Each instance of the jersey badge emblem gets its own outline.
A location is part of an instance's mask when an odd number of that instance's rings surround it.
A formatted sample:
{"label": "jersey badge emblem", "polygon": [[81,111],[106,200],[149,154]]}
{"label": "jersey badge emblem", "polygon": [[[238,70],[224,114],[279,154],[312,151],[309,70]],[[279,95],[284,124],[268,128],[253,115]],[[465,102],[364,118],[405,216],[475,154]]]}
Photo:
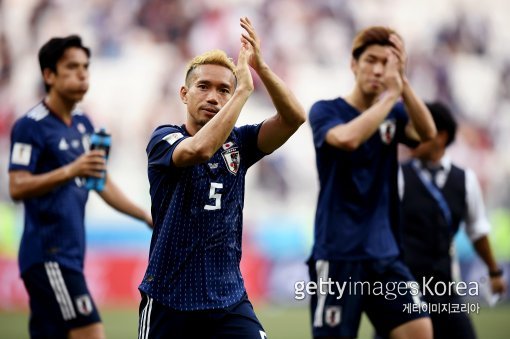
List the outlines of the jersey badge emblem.
{"label": "jersey badge emblem", "polygon": [[325,316],[325,321],[328,326],[333,327],[337,326],[340,322],[341,318],[341,308],[338,306],[331,306],[326,309]]}
{"label": "jersey badge emblem", "polygon": [[221,147],[225,150],[222,152],[222,156],[224,160],[228,170],[233,174],[236,175],[239,169],[240,163],[240,154],[237,147],[235,147],[235,143],[230,142],[225,144]]}
{"label": "jersey badge emblem", "polygon": [[386,120],[379,126],[379,130],[381,138],[382,141],[386,144],[390,144],[393,140],[395,135],[396,129],[396,124],[395,120],[391,119],[392,120]]}
{"label": "jersey badge emblem", "polygon": [[82,295],[75,298],[75,302],[77,309],[79,313],[86,316],[92,313],[93,308],[91,299],[89,295],[85,294],[86,295]]}

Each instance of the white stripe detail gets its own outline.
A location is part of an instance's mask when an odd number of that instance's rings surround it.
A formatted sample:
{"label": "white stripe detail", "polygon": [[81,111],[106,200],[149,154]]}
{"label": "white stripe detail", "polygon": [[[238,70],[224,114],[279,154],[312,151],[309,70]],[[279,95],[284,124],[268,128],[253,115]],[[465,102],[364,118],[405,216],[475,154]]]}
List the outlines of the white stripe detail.
{"label": "white stripe detail", "polygon": [[150,328],[150,315],[151,315],[153,299],[148,296],[147,297],[147,303],[142,312],[141,318],[140,320],[139,339],[148,339]]}
{"label": "white stripe detail", "polygon": [[143,339],[143,329],[146,316],[147,309],[148,305],[148,301],[147,303],[142,311],[140,318],[139,327],[139,332],[138,339]]}
{"label": "white stripe detail", "polygon": [[45,262],[45,267],[50,283],[55,294],[56,299],[60,307],[64,320],[68,320],[76,318],[76,313],[74,309],[73,304],[64,281],[59,267],[58,263],[54,262]]}
{"label": "white stripe detail", "polygon": [[47,108],[42,104],[38,104],[40,105],[35,106],[32,110],[28,112],[27,117],[28,117],[34,120],[39,121],[41,120],[49,114],[49,112]]}
{"label": "white stripe detail", "polygon": [[62,275],[61,271],[57,262],[53,262],[53,266],[54,266],[57,277],[57,282],[60,284],[63,291],[63,295],[70,310],[71,316],[72,318],[76,318],[76,313],[74,307],[73,302],[71,298]]}
{"label": "white stripe detail", "polygon": [[147,327],[146,334],[145,338],[147,339],[149,338],[150,326],[150,320],[152,308],[153,300],[154,299],[150,298],[149,305],[148,313],[147,318],[146,325]]}
{"label": "white stripe detail", "polygon": [[68,308],[62,295],[60,288],[57,284],[56,279],[54,272],[50,263],[44,263],[47,275],[49,279],[50,284],[54,292],[57,301],[60,307],[61,312],[64,320],[69,320],[70,318],[70,313]]}
{"label": "white stripe detail", "polygon": [[[317,304],[316,309],[314,315],[314,320],[313,327],[323,327],[323,315],[327,294],[322,294],[317,291]],[[317,283],[322,280],[323,281],[327,281],[329,272],[329,261],[323,260],[318,260],[316,263]]]}

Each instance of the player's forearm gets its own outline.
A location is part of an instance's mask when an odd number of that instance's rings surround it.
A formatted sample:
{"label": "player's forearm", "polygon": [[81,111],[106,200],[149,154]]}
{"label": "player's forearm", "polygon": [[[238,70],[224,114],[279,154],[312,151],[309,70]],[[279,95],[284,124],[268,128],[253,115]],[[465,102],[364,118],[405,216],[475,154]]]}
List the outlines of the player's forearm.
{"label": "player's forearm", "polygon": [[413,126],[417,134],[421,141],[427,141],[435,137],[437,131],[434,122],[430,113],[423,101],[415,94],[407,79],[403,79],[404,85],[402,95],[403,101],[410,118]]}
{"label": "player's forearm", "polygon": [[49,192],[73,178],[69,166],[64,166],[55,170],[42,174],[37,174],[35,175],[27,171],[16,171],[10,172],[9,189],[12,200],[22,200],[43,195]]}
{"label": "player's forearm", "polygon": [[399,96],[398,93],[385,92],[376,103],[357,117],[348,123],[340,125],[331,129],[326,135],[326,139],[329,144],[338,148],[349,151],[354,151],[374,134],[384,120],[395,104]]}
{"label": "player's forearm", "polygon": [[147,215],[145,211],[130,200],[107,175],[104,190],[98,193],[105,202],[113,208],[122,213],[142,221],[147,222]]}
{"label": "player's forearm", "polygon": [[499,268],[495,260],[491,250],[490,243],[487,236],[485,235],[477,239],[473,244],[475,249],[477,253],[484,262],[488,268],[489,272],[496,272]]}
{"label": "player's forearm", "polygon": [[303,108],[294,95],[283,81],[270,69],[268,65],[264,64],[255,70],[263,83],[270,96],[273,103],[278,113],[287,126],[296,129],[306,121],[306,115]]}

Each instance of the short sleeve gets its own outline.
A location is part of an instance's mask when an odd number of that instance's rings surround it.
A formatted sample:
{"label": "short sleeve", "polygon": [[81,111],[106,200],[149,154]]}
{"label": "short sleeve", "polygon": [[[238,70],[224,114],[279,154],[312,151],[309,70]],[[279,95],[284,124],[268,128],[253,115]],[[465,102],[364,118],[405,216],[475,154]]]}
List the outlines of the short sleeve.
{"label": "short sleeve", "polygon": [[309,115],[309,119],[311,126],[314,140],[315,148],[321,148],[324,144],[327,132],[332,128],[338,125],[345,123],[345,121],[339,114],[335,114],[334,109],[325,101],[316,102],[311,108]]}
{"label": "short sleeve", "polygon": [[246,166],[248,168],[264,157],[267,154],[259,150],[257,140],[258,142],[258,136],[262,123],[258,124],[250,125],[245,125],[238,128],[238,136],[241,141],[242,149],[243,154],[242,155],[245,160]]}
{"label": "short sleeve", "polygon": [[168,167],[173,167],[172,156],[175,149],[180,142],[186,138],[187,138],[177,126],[166,126],[158,129],[154,132],[146,149],[148,157],[148,166],[151,167],[159,166]]}
{"label": "short sleeve", "polygon": [[37,163],[44,148],[43,138],[40,130],[37,125],[37,122],[24,116],[16,122],[11,131],[11,143],[9,163],[9,171],[20,170],[26,170],[33,173],[35,172]]}
{"label": "short sleeve", "polygon": [[466,169],[466,195],[467,213],[465,222],[466,224],[466,233],[473,242],[477,240],[481,237],[488,234],[490,231],[491,226],[486,214],[486,211],[480,186],[477,178],[474,172],[470,169]]}

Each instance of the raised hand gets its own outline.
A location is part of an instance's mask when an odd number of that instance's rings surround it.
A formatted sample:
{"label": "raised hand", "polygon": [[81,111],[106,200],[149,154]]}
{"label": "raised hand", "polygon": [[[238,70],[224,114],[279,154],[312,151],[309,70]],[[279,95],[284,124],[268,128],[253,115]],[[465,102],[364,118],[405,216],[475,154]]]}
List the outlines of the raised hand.
{"label": "raised hand", "polygon": [[393,43],[394,47],[391,47],[392,52],[394,53],[397,58],[399,66],[398,66],[401,77],[405,77],[405,71],[407,60],[407,54],[405,50],[403,41],[402,40],[399,36],[395,34],[391,34],[389,40]]}
{"label": "raised hand", "polygon": [[393,48],[388,50],[388,56],[387,63],[385,69],[385,73],[383,77],[383,81],[387,91],[392,92],[397,95],[401,95],[403,88],[403,81],[401,73],[401,63],[394,51]]}
{"label": "raised hand", "polygon": [[251,22],[247,17],[240,18],[240,25],[246,32],[242,34],[241,41],[246,45],[247,49],[247,56],[248,64],[257,72],[264,63],[261,52],[260,47],[260,40]]}
{"label": "raised hand", "polygon": [[245,89],[251,93],[254,88],[253,81],[249,67],[249,59],[252,58],[253,52],[253,47],[248,39],[247,40],[242,33],[241,40],[241,46],[238,57],[236,72],[237,81],[237,85],[236,90]]}

